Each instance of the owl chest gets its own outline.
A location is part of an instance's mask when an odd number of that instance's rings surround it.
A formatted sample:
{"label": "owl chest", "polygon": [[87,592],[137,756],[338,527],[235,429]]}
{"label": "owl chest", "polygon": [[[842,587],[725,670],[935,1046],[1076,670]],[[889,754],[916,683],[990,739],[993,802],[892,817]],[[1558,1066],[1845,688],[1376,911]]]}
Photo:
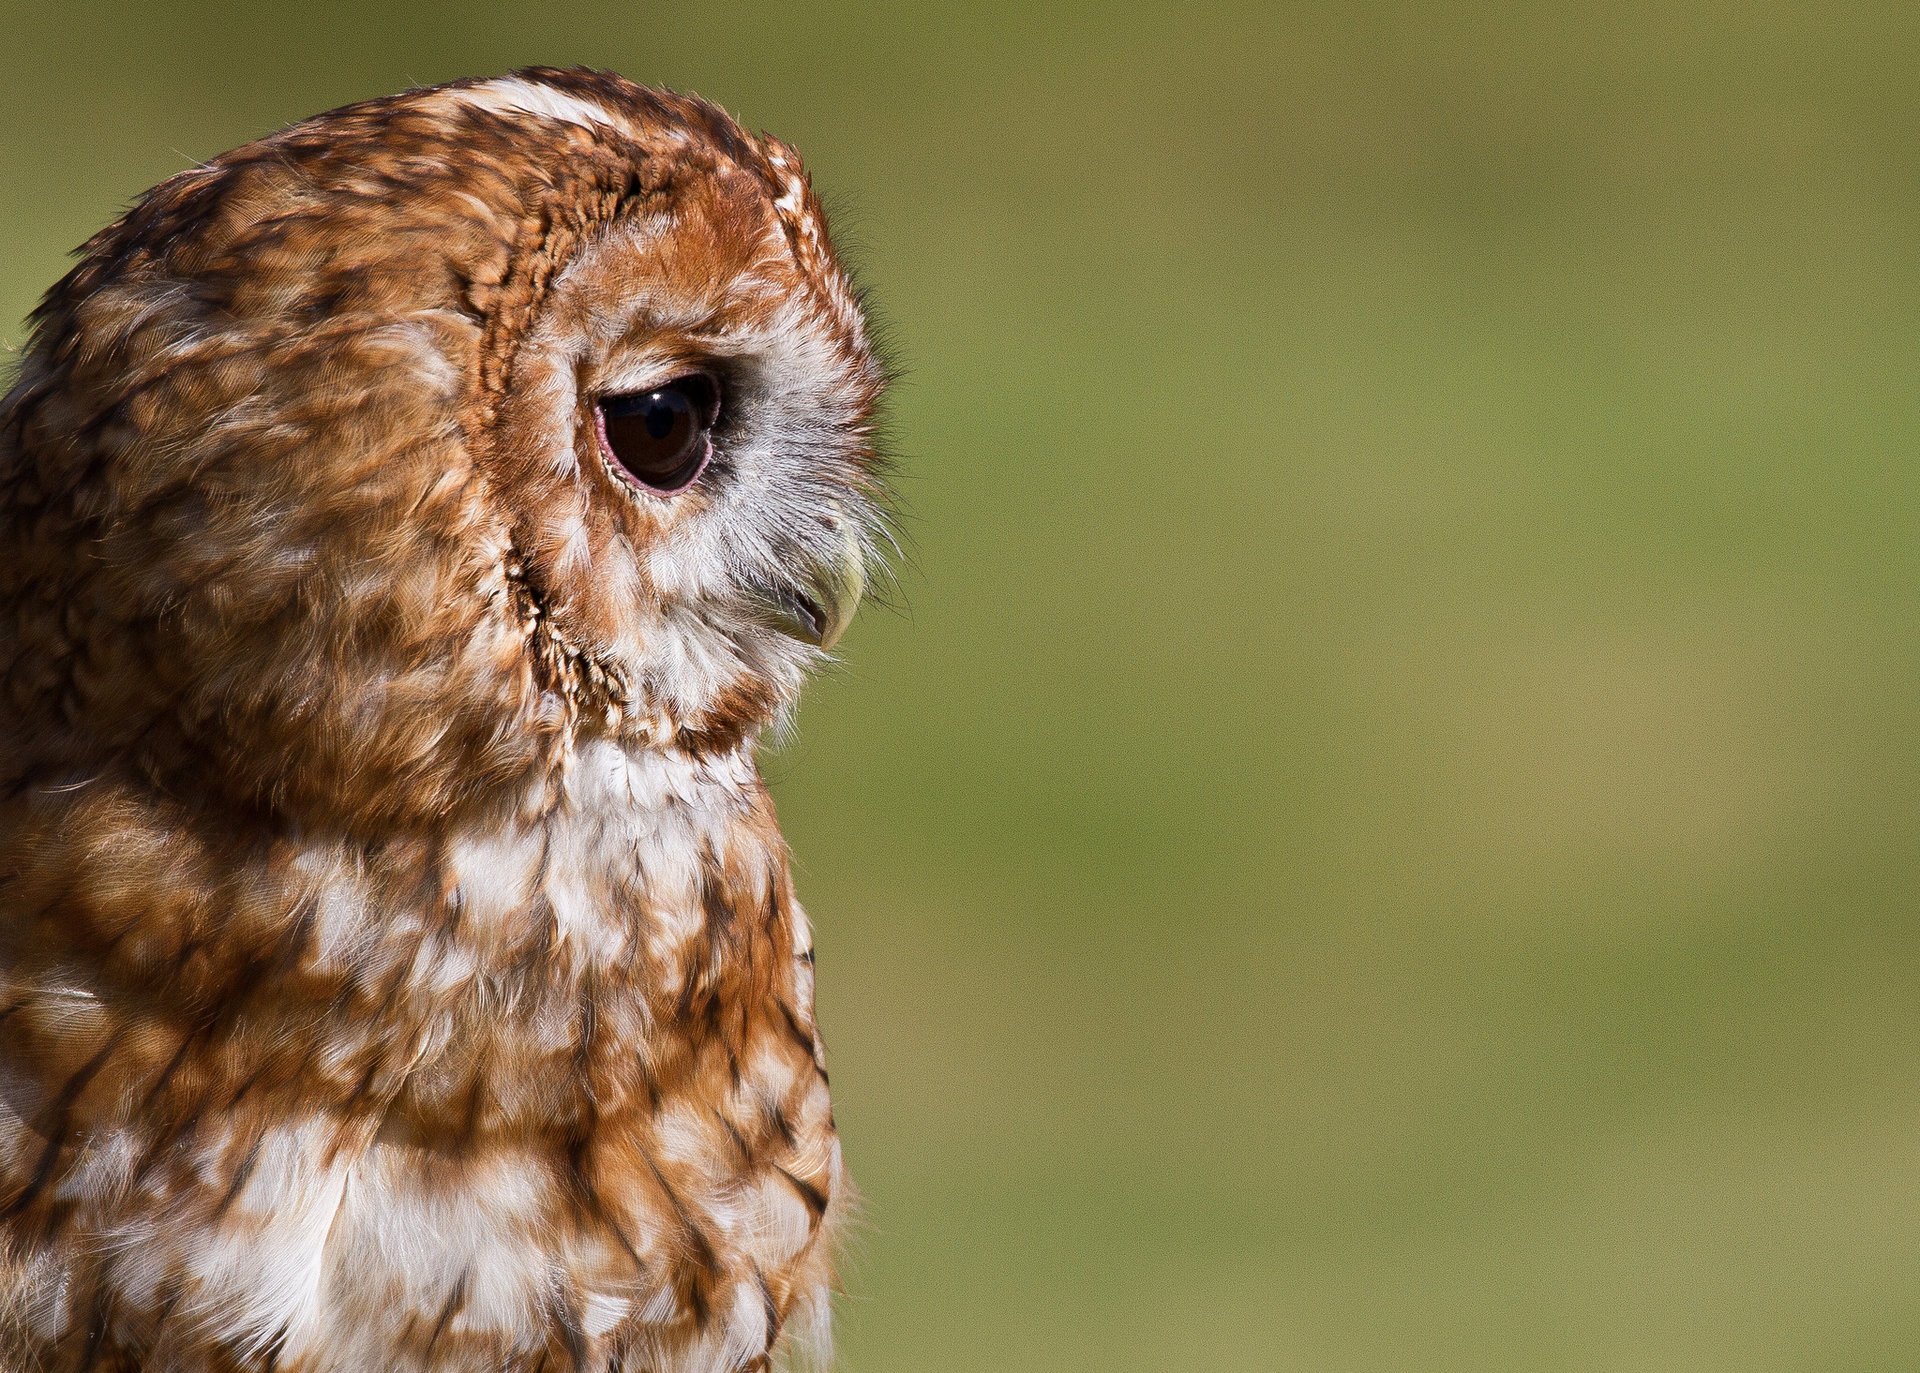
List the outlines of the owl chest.
{"label": "owl chest", "polygon": [[582,809],[570,824],[539,835],[486,836],[453,846],[447,868],[459,905],[460,941],[414,967],[412,1021],[392,1035],[408,1052],[328,1226],[323,1287],[334,1331],[364,1331],[366,1366],[384,1366],[402,1351],[433,1367],[499,1368],[546,1350],[602,1368],[746,1368],[825,1302],[825,1226],[842,1168],[811,1006],[811,968],[803,921],[789,899],[780,851],[763,843],[749,816],[700,805],[697,792],[676,808]]}
{"label": "owl chest", "polygon": [[757,1367],[796,1316],[823,1308],[826,1257],[821,1233],[840,1187],[840,1159],[825,1088],[812,1056],[768,1028],[750,1031],[737,1049],[692,1053],[697,1070],[653,1091],[631,1090],[603,1107],[585,1082],[555,1094],[556,1119],[549,1128],[514,1127],[441,1142],[386,1122],[356,1161],[328,1228],[323,1288],[330,1342],[314,1345],[314,1370],[383,1367],[402,1354],[426,1367],[490,1369],[538,1365],[537,1351],[569,1360],[554,1365],[659,1370]]}
{"label": "owl chest", "polygon": [[[50,1295],[84,1280],[99,1311],[48,1296],[44,1338],[79,1351],[91,1322],[108,1318],[123,1341],[186,1373],[351,1373],[402,1367],[449,1372],[584,1368],[656,1372],[760,1368],[777,1343],[824,1316],[832,1213],[845,1188],[812,1008],[810,943],[762,797],[706,765],[663,775],[588,756],[601,767],[528,820],[380,857],[317,851],[291,869],[306,900],[270,906],[310,912],[306,925],[280,938],[274,985],[258,984],[218,1034],[90,1036],[67,1056],[96,1068],[68,1121],[69,1149],[48,1154],[23,1130],[14,1151],[23,1178],[49,1157],[58,1167],[33,1194],[58,1211],[64,1254],[105,1256],[47,1287]],[[45,1022],[63,1034],[87,1027],[59,1007]]]}
{"label": "owl chest", "polygon": [[[355,1373],[386,1367],[482,1371],[584,1368],[657,1372],[761,1368],[788,1332],[824,1322],[832,1213],[843,1192],[839,1147],[817,1054],[775,1013],[748,1018],[743,1038],[682,1049],[686,1070],[660,1083],[622,1082],[609,1089],[581,1074],[547,1093],[551,1121],[519,1116],[443,1133],[432,1115],[393,1110],[347,1143],[335,1118],[288,1116],[248,1139],[244,1180],[211,1190],[194,1227],[140,1226],[139,1269],[130,1290],[164,1293],[185,1282],[202,1297],[210,1358],[276,1341],[273,1368],[298,1373]],[[224,1373],[257,1367],[244,1359],[205,1365]]]}

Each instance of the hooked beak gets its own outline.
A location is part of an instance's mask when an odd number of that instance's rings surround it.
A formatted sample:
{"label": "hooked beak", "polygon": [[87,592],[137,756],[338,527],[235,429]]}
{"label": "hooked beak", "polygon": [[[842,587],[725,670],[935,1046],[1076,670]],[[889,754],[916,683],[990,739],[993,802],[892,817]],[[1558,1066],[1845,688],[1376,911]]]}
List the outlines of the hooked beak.
{"label": "hooked beak", "polygon": [[834,646],[851,621],[865,588],[864,555],[850,528],[843,525],[835,551],[828,557],[797,572],[795,580],[762,590],[762,600],[772,626],[799,640],[826,650]]}

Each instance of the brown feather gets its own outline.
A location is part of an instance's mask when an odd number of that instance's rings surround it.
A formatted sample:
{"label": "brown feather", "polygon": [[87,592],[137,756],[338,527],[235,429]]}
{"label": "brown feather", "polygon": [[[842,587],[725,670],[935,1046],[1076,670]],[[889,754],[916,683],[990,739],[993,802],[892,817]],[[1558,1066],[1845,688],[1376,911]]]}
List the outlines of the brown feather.
{"label": "brown feather", "polygon": [[[595,73],[539,70],[382,99],[313,118],[164,182],[95,239],[45,300],[0,432],[0,1367],[194,1373],[761,1368],[826,1307],[830,1227],[846,1195],[812,1008],[811,944],[753,749],[819,653],[766,625],[758,597],[879,528],[871,423],[882,375],[796,156],[704,103]],[[733,407],[707,478],[671,501],[625,485],[597,450],[590,408],[606,391],[696,365],[717,372]]]}

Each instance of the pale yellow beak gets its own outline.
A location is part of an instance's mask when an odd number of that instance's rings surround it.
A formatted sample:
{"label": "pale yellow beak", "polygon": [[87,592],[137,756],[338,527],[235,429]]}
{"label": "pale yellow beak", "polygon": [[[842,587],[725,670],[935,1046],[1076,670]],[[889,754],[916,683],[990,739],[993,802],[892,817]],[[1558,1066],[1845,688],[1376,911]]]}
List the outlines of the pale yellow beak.
{"label": "pale yellow beak", "polygon": [[833,555],[803,572],[794,586],[771,590],[765,598],[773,625],[793,637],[828,650],[841,638],[854,616],[866,584],[863,551],[851,529],[842,526],[840,541]]}

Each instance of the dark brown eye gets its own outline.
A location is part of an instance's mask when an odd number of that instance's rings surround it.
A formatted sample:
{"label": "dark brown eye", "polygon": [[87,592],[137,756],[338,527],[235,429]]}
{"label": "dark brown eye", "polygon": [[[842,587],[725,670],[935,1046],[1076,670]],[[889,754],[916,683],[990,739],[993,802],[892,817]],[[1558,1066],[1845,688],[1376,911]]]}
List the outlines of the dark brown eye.
{"label": "dark brown eye", "polygon": [[719,389],[713,377],[693,373],[646,392],[606,397],[598,403],[599,430],[603,447],[610,461],[644,487],[659,494],[671,494],[687,488],[701,472],[712,450],[711,430],[718,417]]}

